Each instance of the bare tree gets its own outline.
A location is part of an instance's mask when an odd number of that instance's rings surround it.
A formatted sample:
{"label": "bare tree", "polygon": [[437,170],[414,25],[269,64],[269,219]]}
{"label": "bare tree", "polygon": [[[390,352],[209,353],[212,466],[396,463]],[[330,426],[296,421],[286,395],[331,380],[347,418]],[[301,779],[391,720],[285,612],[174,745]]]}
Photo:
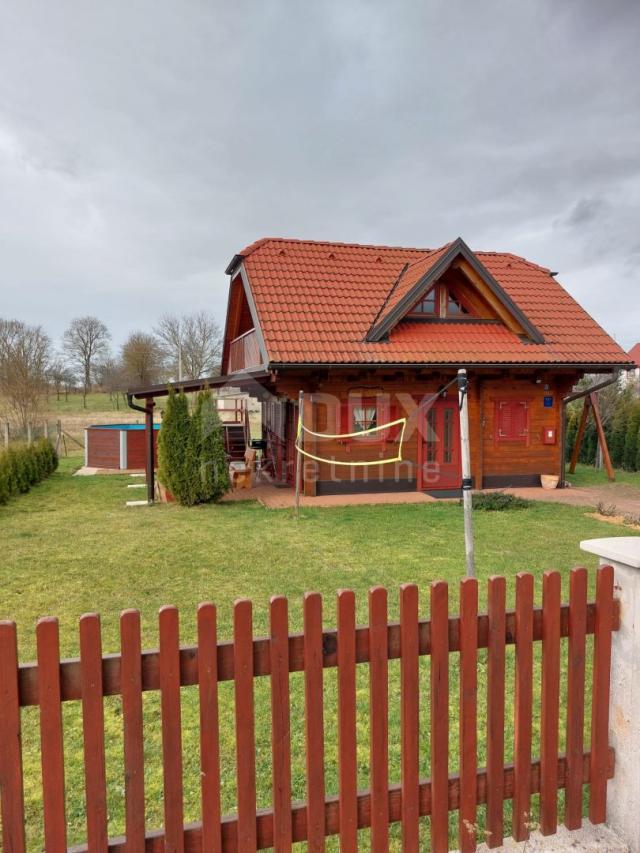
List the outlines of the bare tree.
{"label": "bare tree", "polygon": [[63,358],[57,356],[51,361],[47,370],[47,379],[49,384],[53,386],[58,402],[61,398],[63,392],[67,401],[69,391],[75,382],[73,371]]}
{"label": "bare tree", "polygon": [[51,348],[51,342],[40,326],[33,327],[16,320],[0,320],[0,393],[10,411],[16,418],[23,430],[40,415],[44,398],[47,392],[47,371]]}
{"label": "bare tree", "polygon": [[102,390],[109,393],[111,404],[115,403],[116,409],[120,408],[120,395],[126,391],[128,383],[126,371],[121,361],[111,358],[109,358],[95,367],[95,378]]}
{"label": "bare tree", "polygon": [[122,364],[128,385],[137,386],[156,384],[163,372],[163,352],[157,340],[153,335],[138,331],[132,333],[123,345],[121,355]]}
{"label": "bare tree", "polygon": [[71,363],[81,375],[83,383],[83,404],[86,408],[86,394],[91,391],[93,370],[98,359],[107,355],[111,336],[105,324],[93,315],[73,319],[64,336],[64,349]]}
{"label": "bare tree", "polygon": [[213,375],[218,372],[221,359],[223,338],[221,330],[214,317],[203,310],[192,314],[180,316],[166,314],[162,316],[154,330],[167,361],[169,369],[176,379],[193,379]]}

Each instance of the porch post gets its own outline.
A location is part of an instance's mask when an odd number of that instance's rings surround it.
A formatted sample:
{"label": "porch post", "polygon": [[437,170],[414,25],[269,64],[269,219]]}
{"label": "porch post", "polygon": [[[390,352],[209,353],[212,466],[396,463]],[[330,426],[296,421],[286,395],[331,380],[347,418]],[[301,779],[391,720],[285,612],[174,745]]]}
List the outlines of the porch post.
{"label": "porch post", "polygon": [[145,408],[145,429],[147,446],[146,461],[146,472],[147,500],[150,505],[154,503],[155,495],[155,478],[154,469],[155,465],[154,442],[154,421],[153,417],[155,402],[153,398],[147,398]]}
{"label": "porch post", "polygon": [[580,543],[581,550],[598,555],[601,564],[612,565],[614,570],[614,593],[620,601],[621,620],[620,629],[612,633],[612,647],[609,728],[609,742],[615,751],[615,772],[607,787],[607,823],[622,839],[633,853],[640,851],[640,628],[640,536],[585,540]]}

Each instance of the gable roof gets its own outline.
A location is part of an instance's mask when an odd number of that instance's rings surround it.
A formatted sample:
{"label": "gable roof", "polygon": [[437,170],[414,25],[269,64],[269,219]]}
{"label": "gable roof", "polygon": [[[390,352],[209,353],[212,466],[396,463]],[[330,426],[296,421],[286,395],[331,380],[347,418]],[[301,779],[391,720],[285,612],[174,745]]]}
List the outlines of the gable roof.
{"label": "gable roof", "polygon": [[[271,238],[263,238],[235,255],[227,271],[233,273],[243,264],[271,365],[290,364],[557,364],[629,366],[630,358],[557,282],[549,270],[510,253],[471,252],[461,239],[436,250]],[[413,300],[417,288],[428,287],[429,276],[456,246],[455,252],[468,250],[503,301],[530,329],[530,340],[524,340],[499,322],[475,321],[416,322],[402,318],[402,308]],[[371,340],[372,326],[378,333],[382,326],[384,339]]]}
{"label": "gable roof", "polygon": [[636,367],[640,369],[640,342],[632,347],[628,354],[630,360],[633,361]]}

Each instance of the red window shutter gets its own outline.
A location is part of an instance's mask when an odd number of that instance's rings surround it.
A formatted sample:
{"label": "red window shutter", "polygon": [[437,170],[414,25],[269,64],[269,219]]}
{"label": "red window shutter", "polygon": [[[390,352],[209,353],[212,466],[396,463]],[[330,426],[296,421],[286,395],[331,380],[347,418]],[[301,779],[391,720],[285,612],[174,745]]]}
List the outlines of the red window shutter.
{"label": "red window shutter", "polygon": [[340,422],[336,432],[345,434],[354,431],[351,429],[350,406],[350,402],[348,398],[341,401],[340,412]]}
{"label": "red window shutter", "polygon": [[526,401],[520,401],[513,404],[514,408],[513,418],[514,428],[514,439],[526,439],[528,436],[528,405]]}
{"label": "red window shutter", "polygon": [[528,402],[516,400],[496,401],[495,428],[495,435],[496,441],[527,441],[529,432],[529,421]]}
{"label": "red window shutter", "polygon": [[[389,428],[387,438],[392,441],[395,441],[399,439],[402,424],[398,424]],[[389,416],[388,420],[392,422],[398,419],[398,404],[392,403],[389,409]]]}

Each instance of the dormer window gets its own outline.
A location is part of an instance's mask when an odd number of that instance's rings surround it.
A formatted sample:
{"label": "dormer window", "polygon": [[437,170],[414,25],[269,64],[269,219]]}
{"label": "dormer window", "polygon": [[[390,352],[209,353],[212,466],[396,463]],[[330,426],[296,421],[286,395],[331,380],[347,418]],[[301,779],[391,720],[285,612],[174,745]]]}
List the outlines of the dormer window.
{"label": "dormer window", "polygon": [[438,283],[432,287],[412,309],[408,315],[423,318],[450,319],[463,319],[472,315],[471,313],[455,292],[445,283]]}

